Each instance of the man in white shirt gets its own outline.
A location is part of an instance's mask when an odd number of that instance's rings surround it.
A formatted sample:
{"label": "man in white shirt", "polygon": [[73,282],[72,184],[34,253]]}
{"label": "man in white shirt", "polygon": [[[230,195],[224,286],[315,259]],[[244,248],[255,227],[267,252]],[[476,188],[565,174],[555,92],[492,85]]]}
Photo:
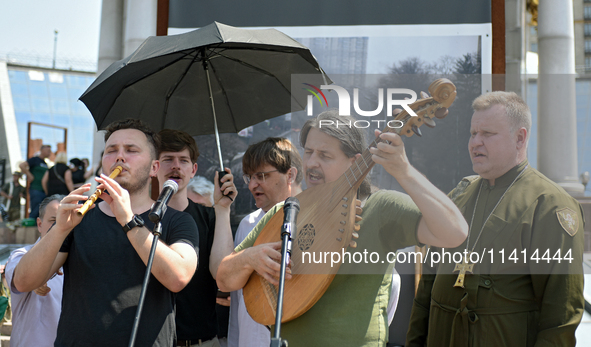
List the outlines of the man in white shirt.
{"label": "man in white shirt", "polygon": [[[63,281],[63,276],[56,274],[43,285],[31,292],[19,292],[13,284],[13,277],[15,268],[22,258],[34,245],[31,245],[14,250],[9,257],[5,270],[7,282],[11,292],[13,319],[13,328],[11,336],[11,346],[15,347],[24,346],[53,346],[56,335],[61,308]],[[44,237],[55,221],[59,203],[65,196],[56,194],[45,198],[39,206],[39,216],[36,221],[40,234],[40,239]]]}
{"label": "man in white shirt", "polygon": [[[270,208],[302,190],[294,191],[293,186],[299,186],[302,180],[302,163],[300,155],[290,141],[284,138],[270,137],[249,147],[243,157],[243,176],[254,198],[259,209],[246,216],[240,223],[235,236],[234,246],[238,246]],[[228,335],[228,347],[253,347],[268,346],[270,342],[270,333],[267,327],[255,322],[247,312],[242,295],[242,289],[231,292],[230,321]],[[276,250],[280,250],[281,242],[277,242]]]}

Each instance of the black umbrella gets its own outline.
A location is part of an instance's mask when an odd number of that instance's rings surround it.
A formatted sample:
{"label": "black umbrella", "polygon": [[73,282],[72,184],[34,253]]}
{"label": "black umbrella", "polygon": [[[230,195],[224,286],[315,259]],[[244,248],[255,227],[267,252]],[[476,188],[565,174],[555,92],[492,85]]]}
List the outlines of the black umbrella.
{"label": "black umbrella", "polygon": [[240,29],[215,22],[200,29],[180,35],[149,37],[132,55],[109,66],[80,97],[92,114],[99,130],[114,121],[129,118],[141,119],[157,131],[166,128],[182,130],[192,135],[215,134],[222,172],[223,168],[218,133],[235,133],[249,126],[280,115],[303,109],[306,104],[306,94],[291,92],[291,78],[292,74],[305,75],[310,84],[319,85],[332,83],[320,67],[308,48],[281,32],[273,29],[257,30]]}

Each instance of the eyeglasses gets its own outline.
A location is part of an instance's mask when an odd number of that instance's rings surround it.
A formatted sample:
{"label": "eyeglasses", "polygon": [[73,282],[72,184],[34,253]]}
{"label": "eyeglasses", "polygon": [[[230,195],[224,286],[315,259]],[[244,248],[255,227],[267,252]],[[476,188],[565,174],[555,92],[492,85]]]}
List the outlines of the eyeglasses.
{"label": "eyeglasses", "polygon": [[251,179],[253,179],[260,183],[264,183],[265,181],[265,175],[270,173],[278,171],[277,169],[275,170],[273,170],[265,172],[260,172],[252,174],[253,175],[243,174],[243,177],[244,181],[247,185],[250,183]]}

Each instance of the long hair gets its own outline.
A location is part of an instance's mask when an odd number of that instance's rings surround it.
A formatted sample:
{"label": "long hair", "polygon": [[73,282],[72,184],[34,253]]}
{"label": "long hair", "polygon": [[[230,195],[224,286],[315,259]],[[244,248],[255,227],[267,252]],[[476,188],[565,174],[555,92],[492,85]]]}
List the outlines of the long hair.
{"label": "long hair", "polygon": [[[340,141],[340,150],[349,158],[355,157],[356,154],[361,154],[366,148],[366,143],[363,131],[353,126],[335,126],[339,124],[354,124],[355,120],[353,117],[339,115],[338,110],[328,110],[320,114],[315,118],[309,119],[303,126],[300,135],[300,145],[305,148],[305,146],[309,132],[313,128],[333,137]],[[360,197],[364,197],[370,194],[371,188],[369,178],[367,175],[359,188],[359,193]],[[324,125],[320,126],[320,122],[324,120],[332,121],[331,125]]]}

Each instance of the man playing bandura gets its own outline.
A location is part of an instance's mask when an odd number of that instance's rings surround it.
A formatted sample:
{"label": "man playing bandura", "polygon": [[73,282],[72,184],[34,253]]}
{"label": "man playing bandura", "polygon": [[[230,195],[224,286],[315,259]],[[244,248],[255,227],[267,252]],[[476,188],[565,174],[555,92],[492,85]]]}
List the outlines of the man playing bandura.
{"label": "man playing bandura", "polygon": [[[455,247],[465,239],[467,228],[466,222],[455,205],[408,162],[401,137],[392,133],[384,133],[379,135],[385,141],[370,150],[374,162],[383,165],[387,172],[394,176],[409,195],[391,191],[381,191],[370,195],[365,202],[359,232],[358,249],[378,249],[384,253],[415,244],[436,244],[446,247]],[[290,346],[367,346],[386,345],[388,332],[387,307],[392,275],[383,273],[376,275],[337,275],[325,293],[313,307],[301,316],[282,325],[281,337],[287,340]],[[363,131],[354,127],[333,125],[351,123],[351,118],[338,115],[337,111],[328,111],[305,123],[299,136],[304,152],[304,171],[308,189],[337,180],[364,150]],[[253,246],[258,235],[268,220],[282,206],[274,206],[236,250],[223,260],[218,271],[218,284],[222,290],[233,290],[243,287],[254,270],[274,285],[278,283],[280,253],[276,243]],[[365,199],[369,194],[369,183],[362,184],[360,198]],[[333,126],[324,126],[332,121]],[[321,120],[327,121],[320,127]]]}

